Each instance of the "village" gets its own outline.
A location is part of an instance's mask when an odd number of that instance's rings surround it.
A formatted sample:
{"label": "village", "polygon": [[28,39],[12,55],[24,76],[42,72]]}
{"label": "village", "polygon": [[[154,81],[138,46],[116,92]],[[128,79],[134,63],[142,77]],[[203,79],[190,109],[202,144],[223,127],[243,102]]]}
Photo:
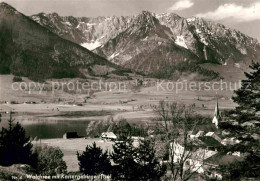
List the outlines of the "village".
{"label": "village", "polygon": [[[238,152],[223,154],[222,152],[224,146],[239,144],[237,143],[241,142],[234,137],[230,137],[228,132],[219,129],[219,125],[222,120],[221,113],[218,102],[217,100],[211,124],[215,127],[215,131],[189,131],[187,135],[188,137],[186,144],[183,139],[178,139],[171,143],[170,142],[169,155],[169,160],[161,160],[161,162],[165,162],[167,163],[172,162],[178,164],[183,156],[190,155],[185,161],[185,169],[190,169],[195,172],[199,174],[204,174],[213,179],[222,180],[222,176],[219,170],[218,165],[231,163],[235,161],[242,160],[244,159],[246,155],[242,153]],[[68,170],[74,171],[77,170],[77,159],[75,155],[76,151],[84,151],[85,145],[89,145],[94,142],[104,150],[108,150],[109,152],[113,152],[112,145],[117,142],[120,142],[119,135],[117,135],[113,132],[102,132],[99,136],[99,138],[91,138],[81,137],[75,132],[65,132],[62,139],[45,139],[33,141],[33,144],[38,145],[46,145],[50,146],[59,147],[64,153],[64,159],[67,163],[68,167]],[[154,135],[150,135],[147,137],[135,136],[131,136],[134,146],[137,147],[141,141],[145,139],[149,139],[154,137]],[[189,146],[187,150],[187,143]],[[249,126],[246,123],[245,126]]]}

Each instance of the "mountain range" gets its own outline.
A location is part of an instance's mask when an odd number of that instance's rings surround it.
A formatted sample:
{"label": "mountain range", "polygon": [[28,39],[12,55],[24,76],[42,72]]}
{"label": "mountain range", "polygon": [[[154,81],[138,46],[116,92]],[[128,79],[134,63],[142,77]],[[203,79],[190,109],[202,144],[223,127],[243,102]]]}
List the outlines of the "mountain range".
{"label": "mountain range", "polygon": [[211,63],[223,65],[245,63],[251,62],[251,60],[259,60],[260,54],[260,46],[257,40],[246,35],[236,30],[228,28],[223,25],[195,17],[188,18],[184,18],[172,13],[157,14],[144,11],[136,16],[114,17],[76,18],[71,16],[67,17],[60,16],[56,13],[48,14],[41,13],[36,15],[31,16],[31,18],[53,32],[64,38],[86,47],[103,57],[121,66],[149,74],[155,74],[159,72],[162,74],[172,73],[178,71],[198,71],[202,73],[210,73],[199,68],[198,64]]}
{"label": "mountain range", "polygon": [[92,70],[91,66],[103,66],[103,73],[116,69],[120,66],[149,75],[161,78],[169,78],[175,76],[179,76],[183,73],[197,73],[204,76],[212,78],[219,76],[214,72],[200,65],[207,63],[222,65],[234,64],[238,67],[242,64],[248,64],[253,60],[258,61],[260,56],[260,45],[257,40],[246,35],[236,30],[228,28],[223,25],[195,17],[188,18],[184,18],[172,13],[157,14],[145,11],[136,16],[87,17],[60,16],[56,13],[47,14],[41,13],[28,17],[20,13],[6,3],[1,3],[0,8],[0,35],[1,51],[0,53],[1,67],[6,67],[0,73],[9,72],[26,76],[39,75],[46,78],[51,77],[71,77],[85,74]]}

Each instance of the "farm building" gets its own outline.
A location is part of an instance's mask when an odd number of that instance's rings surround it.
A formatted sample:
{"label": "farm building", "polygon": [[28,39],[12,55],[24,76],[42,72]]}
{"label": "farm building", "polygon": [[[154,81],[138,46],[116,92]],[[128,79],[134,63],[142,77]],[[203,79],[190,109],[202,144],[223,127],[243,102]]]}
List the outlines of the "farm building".
{"label": "farm building", "polygon": [[112,132],[104,132],[101,134],[101,138],[103,139],[116,140],[117,138],[117,136]]}
{"label": "farm building", "polygon": [[68,132],[63,135],[63,139],[67,139],[78,138],[79,137],[77,133],[78,132]]}

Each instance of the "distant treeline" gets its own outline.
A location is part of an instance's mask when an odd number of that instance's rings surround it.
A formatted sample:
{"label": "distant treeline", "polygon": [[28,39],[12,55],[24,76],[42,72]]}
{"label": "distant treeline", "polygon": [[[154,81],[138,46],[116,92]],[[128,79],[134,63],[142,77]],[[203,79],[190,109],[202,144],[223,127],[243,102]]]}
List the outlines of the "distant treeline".
{"label": "distant treeline", "polygon": [[100,137],[100,135],[104,132],[112,132],[117,135],[119,136],[119,135],[138,136],[145,137],[147,136],[148,128],[145,127],[141,125],[129,124],[126,119],[115,120],[114,121],[112,117],[111,117],[104,121],[94,121],[90,122],[88,126],[86,131],[88,137]]}
{"label": "distant treeline", "polygon": [[202,76],[205,76],[207,80],[212,80],[219,77],[219,75],[218,73],[211,70],[208,70],[201,67],[197,63],[193,62],[182,62],[175,65],[165,65],[156,72],[150,74],[149,76],[161,79],[168,79],[179,78],[180,74],[183,73],[197,73]]}

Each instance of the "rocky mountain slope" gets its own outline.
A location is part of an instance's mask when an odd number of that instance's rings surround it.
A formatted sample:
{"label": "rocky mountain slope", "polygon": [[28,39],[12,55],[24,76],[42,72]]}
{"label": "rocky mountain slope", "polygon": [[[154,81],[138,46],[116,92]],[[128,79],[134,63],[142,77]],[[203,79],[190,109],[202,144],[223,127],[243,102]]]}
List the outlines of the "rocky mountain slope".
{"label": "rocky mountain slope", "polygon": [[151,73],[156,71],[164,66],[174,66],[180,62],[195,62],[199,61],[198,57],[189,50],[179,45],[174,43],[173,35],[169,27],[162,25],[150,12],[144,12],[136,17],[131,26],[114,38],[110,40],[102,46],[94,51],[102,56],[106,57],[113,62],[131,69],[138,70],[147,73]]}
{"label": "rocky mountain slope", "polygon": [[110,67],[112,69],[116,66],[105,59],[82,47],[72,42],[63,39],[58,36],[21,13],[6,3],[0,3],[0,73],[12,73],[16,75],[25,76],[35,79],[56,78],[71,77],[82,76],[89,68],[97,65]]}
{"label": "rocky mountain slope", "polygon": [[86,17],[78,18],[70,16],[66,17],[59,16],[57,13],[47,14],[43,13],[39,13],[39,14],[31,16],[32,19],[60,36],[83,46],[91,50],[92,50],[101,45],[105,43],[110,39],[113,38],[126,29],[131,23],[134,17],[104,17],[88,18]]}
{"label": "rocky mountain slope", "polygon": [[[260,56],[260,46],[257,40],[245,35],[238,31],[228,28],[223,25],[212,22],[199,18],[194,17],[190,18],[184,18],[172,13],[156,14],[144,11],[140,14],[132,17],[107,17],[87,18],[59,17],[56,13],[50,14],[43,13],[30,17],[34,20],[50,30],[65,38],[87,47],[102,56],[122,66],[147,73],[165,72],[165,68],[175,69],[169,73],[184,71],[198,71],[206,73],[195,65],[203,63],[212,63],[225,65],[230,64],[234,64],[239,67],[239,63],[250,63],[252,59],[258,60]],[[186,70],[189,65],[192,70]]]}

